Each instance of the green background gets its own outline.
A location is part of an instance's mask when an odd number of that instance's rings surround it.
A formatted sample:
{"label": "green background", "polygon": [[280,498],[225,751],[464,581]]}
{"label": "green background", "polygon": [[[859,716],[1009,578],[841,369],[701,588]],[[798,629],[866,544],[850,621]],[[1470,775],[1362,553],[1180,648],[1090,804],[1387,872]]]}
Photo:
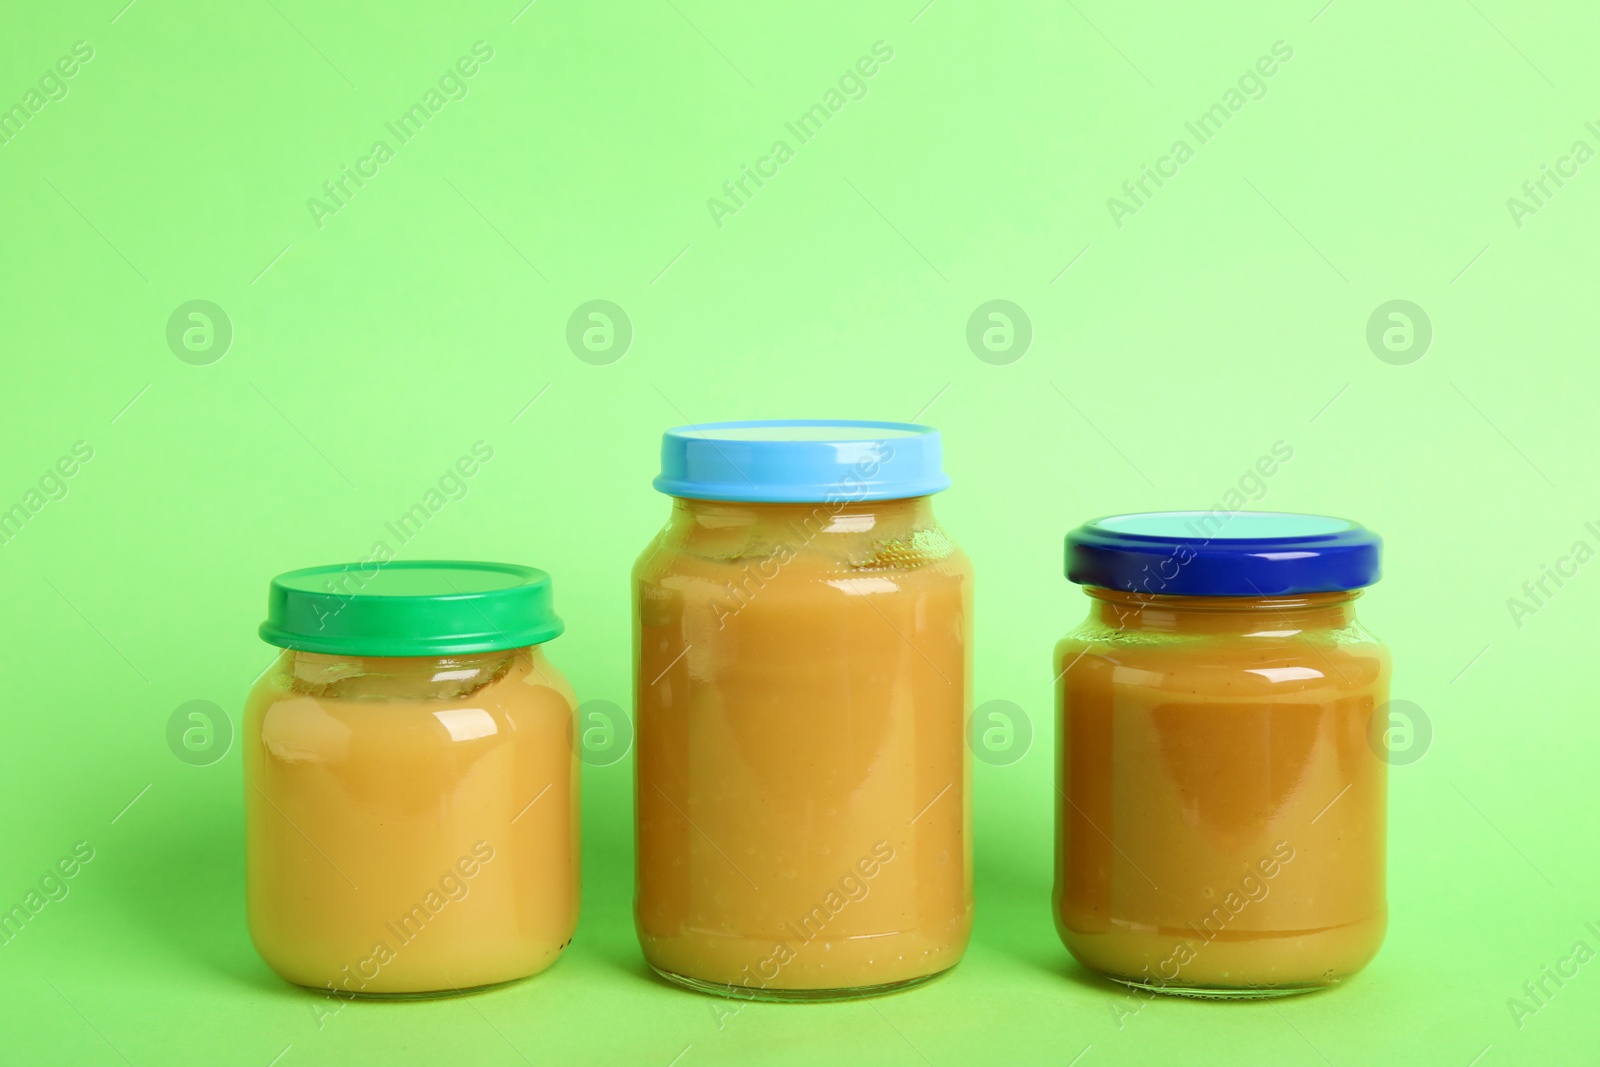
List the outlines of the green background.
{"label": "green background", "polygon": [[[96,856],[0,955],[3,1058],[16,1063],[719,1062],[954,1064],[1001,1054],[1015,1062],[1478,1063],[1593,1062],[1600,1039],[1600,962],[1587,965],[1519,1028],[1506,1002],[1600,923],[1595,685],[1600,563],[1589,562],[1520,621],[1507,602],[1582,541],[1597,549],[1594,299],[1600,164],[1589,163],[1519,220],[1506,203],[1600,124],[1593,6],[1488,0],[1205,5],[904,2],[737,5],[688,0],[316,4],[303,0],[8,3],[0,22],[0,107],[20,102],[80,39],[94,54],[0,149],[0,343],[6,364],[0,509],[19,503],[79,440],[94,454],[0,549],[5,717],[0,904],[9,909],[79,840]],[[167,747],[168,717],[192,699],[237,712],[271,653],[255,637],[269,577],[291,567],[359,558],[480,439],[494,457],[398,554],[525,561],[551,570],[568,631],[548,650],[585,698],[630,703],[628,567],[668,510],[650,487],[661,428],[689,421],[817,415],[927,420],[943,430],[953,486],[937,508],[979,569],[975,697],[1022,707],[1035,737],[1014,763],[975,766],[978,925],[967,960],[950,978],[905,996],[838,1006],[729,1006],[658,984],[645,974],[631,927],[631,759],[586,770],[584,916],[570,957],[533,982],[474,998],[411,1005],[356,1004],[318,1022],[326,1003],[279,982],[254,954],[243,926],[239,752],[193,767]],[[1431,726],[1391,774],[1391,933],[1376,963],[1341,990],[1271,1004],[1131,1003],[1071,964],[1049,920],[1052,814],[1050,646],[1085,608],[1060,571],[1061,534],[1091,514],[1217,504],[1278,440],[1294,451],[1251,507],[1346,514],[1387,537],[1386,577],[1363,602],[1363,618],[1394,650],[1396,690]],[[307,204],[480,40],[494,58],[320,228]],[[565,338],[573,310],[597,298],[626,310],[632,344],[609,366],[578,359]],[[1368,317],[1396,298],[1421,306],[1434,335],[1422,359],[1396,366],[1368,346]],[[1023,308],[1033,336],[1022,358],[997,366],[968,347],[968,317],[994,298]],[[219,361],[187,363],[167,343],[168,318],[196,298],[222,307],[234,336]],[[879,40],[894,54],[808,144],[785,131]],[[1280,40],[1294,53],[1207,144],[1185,130]],[[1182,137],[1195,154],[1119,226],[1106,202]],[[794,156],[719,227],[706,202],[781,139]]]}

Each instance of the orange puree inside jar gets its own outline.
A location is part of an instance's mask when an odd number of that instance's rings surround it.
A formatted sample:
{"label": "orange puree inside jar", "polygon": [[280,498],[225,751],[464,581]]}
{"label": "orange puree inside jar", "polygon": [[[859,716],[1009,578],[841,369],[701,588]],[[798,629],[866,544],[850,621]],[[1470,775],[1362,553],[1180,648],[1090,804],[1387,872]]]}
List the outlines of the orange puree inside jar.
{"label": "orange puree inside jar", "polygon": [[1267,598],[1143,596],[1093,588],[1090,621],[1058,644],[1060,783],[1055,911],[1059,934],[1078,961],[1106,976],[1168,992],[1293,991],[1327,985],[1357,971],[1375,955],[1385,933],[1385,765],[1368,746],[1370,723],[1387,690],[1388,656],[1354,621],[1353,592]]}
{"label": "orange puree inside jar", "polygon": [[247,793],[248,906],[252,937],[270,966],[294,983],[352,993],[450,992],[524,977],[552,964],[572,936],[577,913],[577,776],[572,768],[572,693],[536,648],[438,659],[347,658],[288,651],[251,697],[245,721]]}
{"label": "orange puree inside jar", "polygon": [[675,499],[670,522],[635,565],[637,677],[637,926],[649,964],[674,981],[707,991],[780,999],[821,999],[912,985],[953,967],[967,946],[972,917],[969,765],[962,729],[970,698],[971,566],[935,521],[929,498],[817,503],[761,503]]}

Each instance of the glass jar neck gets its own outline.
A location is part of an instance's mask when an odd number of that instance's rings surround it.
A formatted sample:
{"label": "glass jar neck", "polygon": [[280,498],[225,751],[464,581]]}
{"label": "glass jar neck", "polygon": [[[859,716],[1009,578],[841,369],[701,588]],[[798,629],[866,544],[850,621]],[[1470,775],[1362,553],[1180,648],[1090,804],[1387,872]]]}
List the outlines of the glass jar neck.
{"label": "glass jar neck", "polygon": [[792,543],[803,543],[821,535],[895,531],[931,524],[933,520],[931,496],[909,498],[789,503],[716,501],[673,497],[673,521],[714,539],[733,532],[755,528],[777,532]]}
{"label": "glass jar neck", "polygon": [[1084,587],[1091,600],[1091,619],[1103,625],[1118,630],[1178,634],[1222,633],[1251,634],[1346,628],[1355,621],[1354,604],[1362,590],[1259,597],[1183,596],[1145,594],[1119,591],[1100,587]]}
{"label": "glass jar neck", "polygon": [[451,699],[474,691],[506,674],[519,656],[532,656],[535,665],[543,660],[538,647],[434,656],[398,657],[341,655],[284,649],[278,665],[295,691],[326,698],[389,699]]}

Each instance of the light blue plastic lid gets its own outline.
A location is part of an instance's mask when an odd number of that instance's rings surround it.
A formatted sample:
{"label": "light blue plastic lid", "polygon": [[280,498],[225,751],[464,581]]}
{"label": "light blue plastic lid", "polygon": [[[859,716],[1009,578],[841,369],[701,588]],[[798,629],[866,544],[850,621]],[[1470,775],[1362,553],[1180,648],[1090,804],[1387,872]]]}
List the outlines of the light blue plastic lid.
{"label": "light blue plastic lid", "polygon": [[941,439],[937,430],[920,424],[882,421],[797,419],[740,421],[683,426],[667,430],[662,437],[661,473],[652,483],[657,490],[676,497],[747,502],[817,502],[908,498],[940,492],[951,484],[942,467]]}

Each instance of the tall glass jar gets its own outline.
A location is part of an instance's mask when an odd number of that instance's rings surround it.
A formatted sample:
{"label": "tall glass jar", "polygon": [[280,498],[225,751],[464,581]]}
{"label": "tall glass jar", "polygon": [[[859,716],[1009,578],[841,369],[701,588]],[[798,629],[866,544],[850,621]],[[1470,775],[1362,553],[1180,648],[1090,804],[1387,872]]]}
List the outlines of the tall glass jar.
{"label": "tall glass jar", "polygon": [[637,928],[647,960],[662,976],[700,991],[764,999],[823,1000],[874,994],[917,984],[954,967],[967,945],[972,916],[969,760],[962,731],[970,701],[972,568],[934,518],[930,495],[945,487],[937,431],[911,424],[788,421],[718,424],[667,431],[657,488],[673,497],[670,519],[634,566],[637,734]]}
{"label": "tall glass jar", "polygon": [[1084,966],[1116,981],[1157,992],[1214,997],[1278,996],[1333,985],[1361,969],[1377,952],[1385,932],[1386,761],[1380,756],[1389,678],[1389,654],[1354,616],[1360,589],[1379,579],[1379,538],[1353,522],[1316,516],[1240,512],[1127,515],[1091,521],[1067,537],[1067,573],[1090,595],[1089,617],[1055,647],[1059,714],[1055,918],[1062,941]]}
{"label": "tall glass jar", "polygon": [[563,628],[551,609],[549,576],[531,568],[494,564],[399,561],[314,568],[283,574],[273,581],[262,638],[284,650],[250,692],[243,724],[247,906],[250,934],[263,959],[286,980],[343,996],[445,995],[525,977],[547,968],[570,942],[578,916],[579,802],[573,691],[539,647]]}

